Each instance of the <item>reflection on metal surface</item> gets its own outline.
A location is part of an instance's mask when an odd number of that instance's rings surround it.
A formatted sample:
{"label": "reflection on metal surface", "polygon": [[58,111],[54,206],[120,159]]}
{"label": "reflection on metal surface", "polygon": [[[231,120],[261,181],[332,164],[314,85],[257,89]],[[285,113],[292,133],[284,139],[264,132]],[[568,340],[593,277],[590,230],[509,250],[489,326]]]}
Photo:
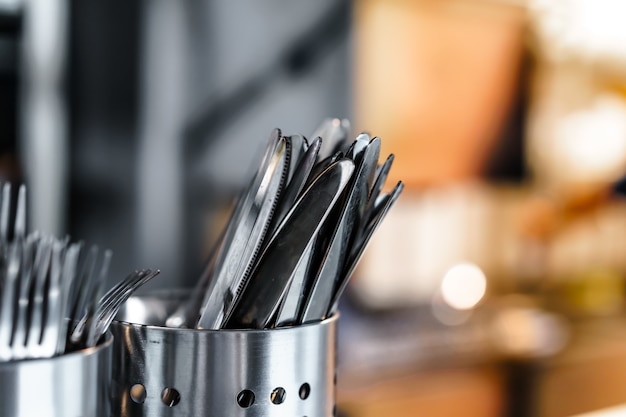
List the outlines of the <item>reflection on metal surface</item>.
{"label": "reflection on metal surface", "polygon": [[[181,301],[177,294],[168,291],[166,300],[160,295],[131,299],[131,307],[146,301],[146,311],[160,303],[165,310],[161,317],[143,317],[153,325],[132,324],[125,322],[114,322],[114,336],[122,341],[115,345],[113,357],[116,364],[113,377],[113,414],[127,417],[142,416],[207,415],[242,416],[331,416],[336,395],[334,382],[337,316],[316,324],[269,330],[222,330],[216,331],[159,327]],[[131,319],[128,308],[120,318]]]}
{"label": "reflection on metal surface", "polygon": [[110,403],[109,383],[111,374],[111,356],[113,339],[110,335],[98,346],[51,358],[7,362],[0,364],[0,414],[4,417],[63,417],[78,416],[109,417]]}

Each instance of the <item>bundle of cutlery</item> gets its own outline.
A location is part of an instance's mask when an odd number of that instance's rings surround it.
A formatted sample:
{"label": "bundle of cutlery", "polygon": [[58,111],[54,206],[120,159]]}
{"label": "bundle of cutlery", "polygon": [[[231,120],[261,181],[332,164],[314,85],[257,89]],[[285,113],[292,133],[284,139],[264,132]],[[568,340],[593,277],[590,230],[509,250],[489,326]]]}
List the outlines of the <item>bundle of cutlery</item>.
{"label": "bundle of cutlery", "polygon": [[102,294],[112,254],[108,250],[101,253],[95,245],[88,250],[83,243],[70,243],[68,238],[62,240],[38,232],[26,233],[26,188],[21,186],[18,193],[17,204],[13,214],[11,203],[11,184],[4,184],[0,212],[0,361],[11,361],[36,358],[48,358],[95,346],[108,329],[116,313],[134,290],[157,275],[159,271],[144,270],[132,273],[106,293]]}
{"label": "bundle of cutlery", "polygon": [[399,181],[388,194],[382,191],[393,161],[392,154],[379,166],[381,140],[364,133],[358,135],[352,143],[348,142],[350,126],[346,120],[328,119],[315,131],[312,142],[300,135],[284,136],[278,128],[273,131],[257,173],[241,195],[230,219],[211,255],[191,300],[169,317],[166,323],[169,327],[187,327],[203,329],[265,329],[321,321],[335,313],[339,299],[372,235],[402,191],[404,185]]}

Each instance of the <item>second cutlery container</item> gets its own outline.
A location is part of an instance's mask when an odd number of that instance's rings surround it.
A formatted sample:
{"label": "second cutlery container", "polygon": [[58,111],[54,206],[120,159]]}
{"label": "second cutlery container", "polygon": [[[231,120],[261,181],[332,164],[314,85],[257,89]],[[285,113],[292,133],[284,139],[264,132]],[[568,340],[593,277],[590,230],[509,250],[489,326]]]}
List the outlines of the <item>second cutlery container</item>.
{"label": "second cutlery container", "polygon": [[111,326],[115,339],[113,381],[113,415],[126,417],[145,416],[269,416],[331,417],[335,412],[336,344],[337,316],[314,324],[267,330],[218,330],[176,329],[163,327],[164,318],[171,312],[165,297],[147,296],[130,298],[123,315]]}
{"label": "second cutlery container", "polygon": [[109,417],[111,368],[111,360],[113,339],[108,332],[101,342],[96,346],[49,358],[28,359],[4,362],[0,363],[0,417]]}

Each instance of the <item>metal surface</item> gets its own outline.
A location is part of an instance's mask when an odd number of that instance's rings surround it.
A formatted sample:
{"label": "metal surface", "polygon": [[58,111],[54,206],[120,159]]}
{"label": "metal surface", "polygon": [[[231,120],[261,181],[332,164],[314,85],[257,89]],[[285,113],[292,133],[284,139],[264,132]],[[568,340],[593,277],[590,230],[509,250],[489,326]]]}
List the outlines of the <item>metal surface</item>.
{"label": "metal surface", "polygon": [[355,162],[355,174],[350,185],[346,201],[338,218],[335,222],[336,226],[332,233],[332,237],[326,249],[322,263],[313,280],[312,287],[305,304],[301,322],[307,323],[321,320],[325,318],[328,311],[333,294],[333,289],[343,278],[341,274],[355,234],[361,226],[363,214],[373,179],[380,151],[380,139],[375,138],[370,141],[369,135],[360,134],[348,153]]}
{"label": "metal surface", "polygon": [[374,205],[372,216],[365,225],[364,232],[359,241],[355,243],[354,247],[347,264],[346,271],[340,275],[340,280],[335,287],[329,313],[331,315],[337,311],[339,299],[346,287],[348,282],[364,252],[367,245],[373,234],[380,225],[383,220],[390,209],[397,200],[403,190],[404,186],[402,182],[398,182],[392,191],[388,194],[383,196],[380,202]]}
{"label": "metal surface", "polygon": [[71,336],[72,341],[82,346],[88,347],[95,346],[100,337],[106,332],[121,306],[125,303],[135,290],[143,285],[160,273],[160,270],[152,271],[148,269],[146,270],[136,271],[130,274],[107,292],[99,301],[94,302],[93,307],[88,308],[86,312],[82,317],[76,326]]}
{"label": "metal surface", "polygon": [[260,329],[268,327],[291,283],[298,266],[306,256],[308,246],[314,240],[324,221],[334,206],[349,180],[354,169],[354,163],[349,160],[342,160],[335,163],[322,173],[302,195],[294,205],[262,254],[247,286],[242,292],[224,326],[225,328],[236,329],[253,328]]}
{"label": "metal surface", "polygon": [[95,347],[51,358],[16,361],[0,363],[0,416],[7,417],[110,417],[110,391],[112,339],[110,333],[101,344]]}
{"label": "metal surface", "polygon": [[328,118],[321,123],[310,137],[312,139],[319,137],[323,138],[322,148],[320,151],[320,158],[323,159],[329,157],[342,149],[345,142],[348,138],[351,130],[351,126],[349,120],[345,119],[332,118]]}
{"label": "metal surface", "polygon": [[304,251],[300,261],[296,267],[292,275],[292,279],[286,294],[280,305],[274,325],[274,327],[280,327],[297,324],[298,316],[303,307],[308,289],[308,283],[309,273],[313,252],[313,248],[317,239],[317,235],[309,244]]}
{"label": "metal surface", "polygon": [[317,137],[311,144],[301,159],[301,162],[296,166],[289,183],[280,199],[268,231],[270,237],[276,230],[301,193],[305,188],[306,181],[314,166],[322,143],[321,139]]}
{"label": "metal surface", "polygon": [[[316,161],[322,142],[321,138],[317,137],[308,148],[306,152],[302,157],[300,163],[296,166],[290,182],[281,198],[268,232],[270,236],[275,232],[304,189],[308,177]],[[275,323],[276,327],[293,324],[295,323],[302,304],[306,287],[306,280],[310,262],[313,246],[313,241],[305,250],[302,258],[294,271],[292,281],[290,284],[285,297],[280,307]]]}
{"label": "metal surface", "polygon": [[280,195],[286,180],[289,164],[289,152],[286,140],[280,136],[280,131],[275,130],[269,142],[262,164],[244,196],[242,205],[236,210],[228,227],[223,250],[218,257],[215,277],[210,281],[208,290],[197,327],[207,329],[219,329],[230,311],[241,290],[246,283],[251,269],[257,257]]}
{"label": "metal surface", "polygon": [[[3,187],[0,208],[0,280],[2,284],[0,291],[0,361],[17,361],[27,359],[51,358],[57,355],[95,346],[105,333],[118,308],[141,282],[135,283],[131,286],[123,283],[114,288],[112,292],[123,289],[123,293],[110,300],[106,297],[102,300],[103,305],[99,305],[99,297],[105,281],[112,253],[106,250],[100,264],[97,278],[98,249],[94,246],[84,260],[80,262],[81,244],[69,244],[69,237],[62,240],[39,232],[26,233],[26,189],[23,185],[19,189],[14,219],[11,221],[11,185],[7,183]],[[68,326],[78,323],[68,339]],[[76,273],[80,264],[80,274]]]}
{"label": "metal surface", "polygon": [[96,323],[96,332],[94,339],[91,343],[98,339],[108,328],[121,307],[132,294],[135,290],[148,282],[153,278],[160,273],[160,270],[152,271],[148,269],[132,273],[124,280],[120,282],[117,286],[113,288],[101,299],[94,322]]}
{"label": "metal surface", "polygon": [[307,140],[303,135],[294,135],[286,136],[285,138],[289,147],[289,166],[287,178],[287,183],[291,182],[292,177],[304,154],[307,152],[309,145]]}
{"label": "metal surface", "polygon": [[155,296],[131,297],[119,319],[146,322],[154,325],[131,324],[116,320],[111,327],[116,339],[114,354],[115,367],[113,375],[113,416],[126,417],[197,416],[227,416],[231,417],[282,416],[332,416],[335,398],[334,382],[337,316],[317,324],[269,330],[218,330],[177,329],[153,326],[170,315],[182,300],[172,291]]}

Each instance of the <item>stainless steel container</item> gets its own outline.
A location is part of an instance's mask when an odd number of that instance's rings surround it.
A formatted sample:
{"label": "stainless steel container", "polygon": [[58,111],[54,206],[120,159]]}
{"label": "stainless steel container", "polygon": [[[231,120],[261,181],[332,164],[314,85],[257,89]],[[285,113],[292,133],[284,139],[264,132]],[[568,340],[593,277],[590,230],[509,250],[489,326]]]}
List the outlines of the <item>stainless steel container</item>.
{"label": "stainless steel container", "polygon": [[110,417],[110,392],[112,337],[109,333],[104,341],[95,347],[51,358],[41,359],[33,359],[0,363],[0,416],[8,417]]}
{"label": "stainless steel container", "polygon": [[[273,416],[328,417],[334,414],[335,398],[336,330],[337,316],[316,324],[269,330],[219,330],[173,329],[160,326],[171,309],[163,296],[154,296],[129,299],[125,314],[111,326],[115,337],[113,383],[113,415],[123,417],[156,416]],[[166,295],[171,300],[172,292]]]}

